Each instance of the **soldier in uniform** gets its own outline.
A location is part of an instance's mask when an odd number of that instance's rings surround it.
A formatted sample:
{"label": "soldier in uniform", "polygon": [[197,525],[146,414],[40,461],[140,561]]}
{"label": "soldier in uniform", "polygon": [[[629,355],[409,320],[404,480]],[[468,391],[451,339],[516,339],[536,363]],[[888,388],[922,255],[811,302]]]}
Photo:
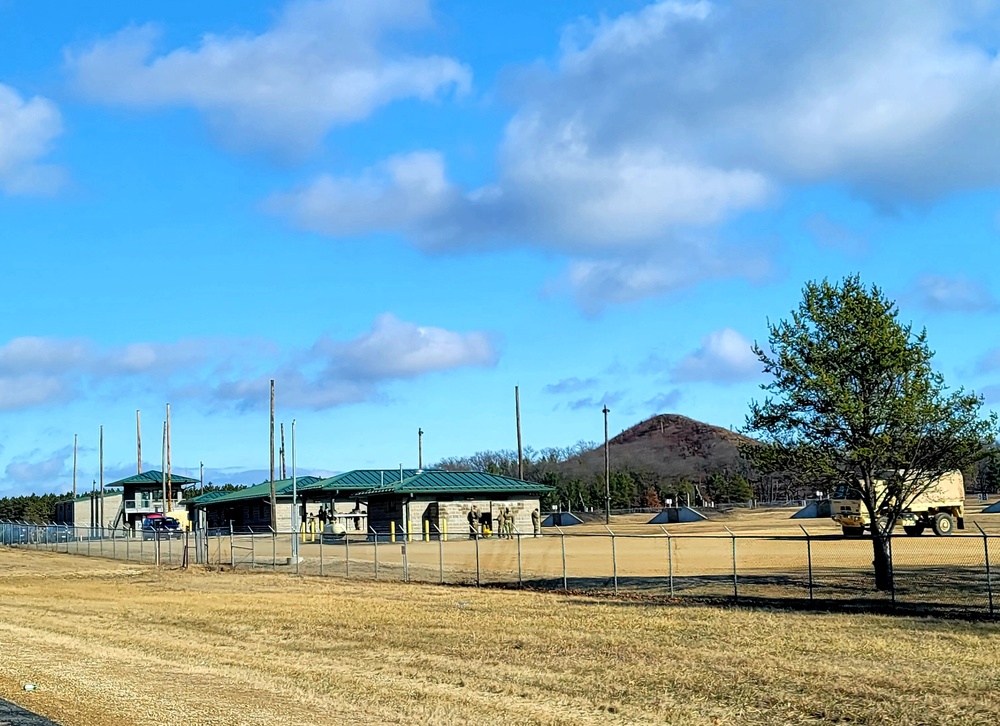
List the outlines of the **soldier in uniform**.
{"label": "soldier in uniform", "polygon": [[540,514],[537,507],[532,510],[531,517],[534,537],[538,537],[540,534]]}
{"label": "soldier in uniform", "polygon": [[467,517],[469,525],[469,539],[475,539],[477,535],[479,518],[477,513],[477,509],[474,504],[470,509]]}
{"label": "soldier in uniform", "polygon": [[504,513],[504,519],[505,531],[508,539],[514,539],[514,517],[509,507],[506,507]]}

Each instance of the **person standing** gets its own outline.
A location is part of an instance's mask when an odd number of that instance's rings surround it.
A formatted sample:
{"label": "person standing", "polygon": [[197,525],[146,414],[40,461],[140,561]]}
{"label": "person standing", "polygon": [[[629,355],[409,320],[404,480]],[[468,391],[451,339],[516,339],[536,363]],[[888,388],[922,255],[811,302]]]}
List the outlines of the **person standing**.
{"label": "person standing", "polygon": [[533,510],[531,514],[531,518],[533,530],[533,536],[536,537],[540,536],[540,515],[539,510],[536,506]]}
{"label": "person standing", "polygon": [[504,522],[506,535],[508,539],[514,539],[514,517],[509,507],[506,507],[504,513]]}
{"label": "person standing", "polygon": [[478,518],[476,511],[476,507],[473,505],[470,509],[467,517],[469,526],[469,539],[475,539],[477,534]]}

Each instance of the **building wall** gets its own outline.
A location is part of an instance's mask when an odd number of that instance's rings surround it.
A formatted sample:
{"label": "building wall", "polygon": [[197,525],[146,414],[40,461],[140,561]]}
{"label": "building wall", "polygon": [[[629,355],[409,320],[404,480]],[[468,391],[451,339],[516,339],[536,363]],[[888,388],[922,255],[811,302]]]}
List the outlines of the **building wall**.
{"label": "building wall", "polygon": [[[70,525],[78,527],[101,526],[99,514],[92,514],[91,507],[91,499],[89,498],[75,501],[69,500],[58,504],[56,513],[57,523]],[[106,494],[104,498],[104,526],[110,528],[118,515],[123,502],[122,493],[118,492],[113,494]],[[100,504],[99,495],[95,500],[98,508]]]}
{"label": "building wall", "polygon": [[[515,519],[515,530],[530,536],[532,532],[531,511],[539,505],[539,498],[496,499],[475,499],[446,501],[425,499],[410,500],[408,504],[410,528],[414,540],[423,537],[425,519],[429,523],[432,538],[436,538],[438,529],[444,530],[450,537],[465,537],[469,536],[468,513],[472,506],[478,506],[479,512],[492,511],[495,524],[501,507],[509,507]],[[368,513],[369,525],[381,534],[390,532],[390,522],[395,522],[397,535],[402,535],[405,530],[406,515],[403,499],[398,497],[379,497],[369,500]]]}

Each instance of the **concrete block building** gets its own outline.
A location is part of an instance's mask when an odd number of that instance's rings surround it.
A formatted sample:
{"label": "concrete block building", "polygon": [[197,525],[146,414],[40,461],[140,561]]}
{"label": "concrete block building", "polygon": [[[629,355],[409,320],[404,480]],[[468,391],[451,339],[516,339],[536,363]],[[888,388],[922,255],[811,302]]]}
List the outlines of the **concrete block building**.
{"label": "concrete block building", "polygon": [[438,532],[445,532],[449,535],[467,536],[469,532],[468,513],[474,505],[480,513],[490,513],[495,522],[501,508],[509,508],[514,518],[515,529],[524,534],[532,533],[531,513],[539,504],[541,495],[553,490],[550,486],[503,476],[477,472],[424,471],[357,495],[368,502],[368,525],[382,536],[394,529],[399,536],[409,532],[415,537],[423,535],[426,527],[435,539]]}

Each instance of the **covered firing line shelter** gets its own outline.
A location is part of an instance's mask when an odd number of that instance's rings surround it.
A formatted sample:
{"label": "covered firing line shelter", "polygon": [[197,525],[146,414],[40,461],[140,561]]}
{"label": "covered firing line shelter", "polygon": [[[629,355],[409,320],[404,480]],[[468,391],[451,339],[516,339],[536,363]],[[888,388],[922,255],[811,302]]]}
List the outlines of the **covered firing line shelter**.
{"label": "covered firing line shelter", "polygon": [[469,533],[468,515],[471,508],[476,505],[481,513],[491,513],[495,518],[500,508],[510,508],[516,531],[530,534],[533,530],[531,512],[539,507],[541,496],[553,490],[551,486],[504,476],[478,472],[418,471],[414,475],[386,483],[382,486],[357,493],[358,497],[367,502],[368,526],[381,537],[390,537],[393,530],[401,537],[423,538],[425,532],[436,539],[439,533],[465,536]]}

